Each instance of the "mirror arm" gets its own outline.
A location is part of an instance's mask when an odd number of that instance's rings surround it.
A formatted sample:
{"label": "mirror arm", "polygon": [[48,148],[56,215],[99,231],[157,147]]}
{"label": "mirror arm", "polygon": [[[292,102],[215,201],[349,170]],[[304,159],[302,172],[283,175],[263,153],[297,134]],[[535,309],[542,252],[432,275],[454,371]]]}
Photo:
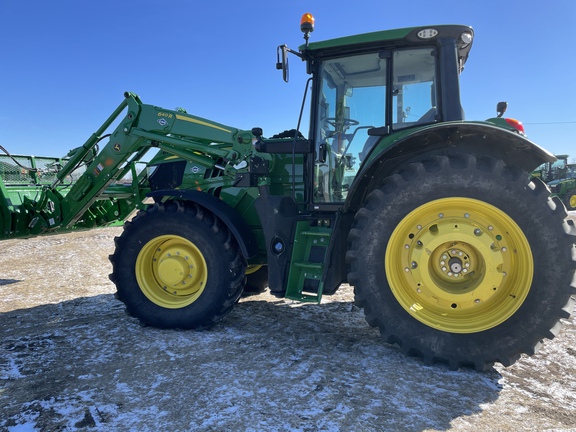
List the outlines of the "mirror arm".
{"label": "mirror arm", "polygon": [[308,56],[298,51],[293,50],[288,47],[286,44],[278,46],[277,53],[277,68],[281,70],[281,65],[280,56],[279,54],[282,49],[291,54],[295,55],[303,60],[306,60]]}
{"label": "mirror arm", "polygon": [[286,45],[286,51],[294,55],[295,55],[303,60],[307,59],[306,58],[306,56],[302,53],[298,51],[293,50],[289,48]]}

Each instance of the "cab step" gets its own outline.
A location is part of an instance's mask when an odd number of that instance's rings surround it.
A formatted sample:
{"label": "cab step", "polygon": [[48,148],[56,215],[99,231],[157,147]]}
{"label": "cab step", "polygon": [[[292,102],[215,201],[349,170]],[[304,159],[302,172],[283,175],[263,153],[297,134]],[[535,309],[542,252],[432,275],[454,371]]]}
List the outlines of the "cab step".
{"label": "cab step", "polygon": [[320,303],[324,284],[323,280],[324,264],[332,232],[332,228],[325,226],[312,226],[310,221],[301,221],[296,224],[296,232],[294,242],[290,269],[285,297],[294,300],[306,302],[315,302]]}

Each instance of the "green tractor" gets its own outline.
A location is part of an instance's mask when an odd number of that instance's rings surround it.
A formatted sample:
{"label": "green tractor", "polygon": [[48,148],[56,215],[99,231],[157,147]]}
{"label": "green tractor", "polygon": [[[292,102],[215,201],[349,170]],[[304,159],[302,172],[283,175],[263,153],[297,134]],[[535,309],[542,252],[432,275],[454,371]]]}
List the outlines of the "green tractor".
{"label": "green tractor", "polygon": [[576,210],[576,164],[567,164],[560,172],[558,178],[547,183],[551,190],[552,194],[558,196],[569,210]]}
{"label": "green tractor", "polygon": [[568,159],[569,155],[555,155],[557,161],[550,163],[546,163],[540,166],[536,171],[536,176],[540,178],[547,183],[553,196],[559,197],[563,202],[568,210],[572,210],[576,209],[576,164],[568,164]]}
{"label": "green tractor", "polygon": [[[459,76],[470,53],[474,35],[472,28],[458,25],[425,26],[377,32],[309,43],[314,18],[306,13],[300,23],[306,42],[296,51],[284,45],[278,47],[277,67],[288,82],[288,56],[301,58],[310,76],[310,130],[306,138],[298,130],[267,139],[261,129],[242,130],[187,113],[144,104],[137,95],[128,92],[119,107],[85,143],[51,166],[50,182],[40,182],[45,170],[32,167],[25,180],[0,182],[0,237],[7,239],[104,226],[126,221],[110,258],[118,299],[144,324],[162,328],[204,329],[222,320],[235,306],[245,287],[270,290],[273,295],[305,302],[320,302],[323,295],[334,294],[343,283],[353,284],[356,304],[363,308],[368,324],[379,328],[385,341],[397,344],[405,354],[419,356],[426,363],[444,362],[451,368],[470,366],[482,371],[497,362],[510,366],[524,353],[533,355],[543,339],[556,336],[560,321],[572,312],[571,296],[576,286],[574,237],[576,230],[559,198],[551,197],[545,183],[528,175],[537,167],[556,158],[525,138],[519,122],[499,117],[483,121],[465,121],[460,99]],[[21,171],[8,156],[0,162],[9,170]],[[152,148],[158,152],[139,169],[143,156]]]}

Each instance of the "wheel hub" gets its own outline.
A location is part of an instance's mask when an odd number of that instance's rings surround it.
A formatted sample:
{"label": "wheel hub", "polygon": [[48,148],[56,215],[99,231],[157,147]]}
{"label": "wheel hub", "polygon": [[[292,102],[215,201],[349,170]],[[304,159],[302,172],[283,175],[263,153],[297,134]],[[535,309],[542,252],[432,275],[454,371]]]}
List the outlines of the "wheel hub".
{"label": "wheel hub", "polygon": [[468,273],[470,266],[470,261],[466,252],[459,249],[450,248],[441,254],[438,266],[441,272],[446,274],[446,276],[455,278]]}
{"label": "wheel hub", "polygon": [[[454,276],[457,277],[463,270],[463,265],[462,261],[458,258],[455,257],[450,259],[449,264],[450,269]],[[450,276],[450,271],[448,275]]]}
{"label": "wheel hub", "polygon": [[186,239],[172,235],[165,235],[153,239],[144,246],[138,256],[136,264],[136,272],[138,283],[144,294],[153,302],[167,308],[176,308],[185,306],[193,302],[198,298],[205,288],[208,274],[207,266],[201,251],[192,243]]}
{"label": "wheel hub", "polygon": [[194,267],[190,261],[190,257],[176,248],[169,248],[166,250],[159,248],[153,259],[156,274],[161,285],[166,288],[169,287],[177,291],[187,286],[193,278],[192,272]]}

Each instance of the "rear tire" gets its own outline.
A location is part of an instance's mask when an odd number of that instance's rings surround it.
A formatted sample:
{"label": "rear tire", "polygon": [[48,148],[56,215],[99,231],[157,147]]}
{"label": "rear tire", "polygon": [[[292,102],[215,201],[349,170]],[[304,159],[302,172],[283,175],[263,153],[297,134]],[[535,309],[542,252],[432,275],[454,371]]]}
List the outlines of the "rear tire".
{"label": "rear tire", "polygon": [[225,225],[215,215],[194,204],[171,201],[164,204],[159,203],[140,213],[130,222],[126,222],[123,234],[115,239],[116,251],[109,257],[114,269],[110,278],[116,285],[118,299],[125,303],[128,313],[138,318],[143,324],[161,328],[180,328],[184,329],[209,327],[224,318],[232,309],[242,291],[246,264],[235,239]]}
{"label": "rear tire", "polygon": [[549,190],[536,178],[527,186],[528,174],[504,165],[502,161],[465,155],[432,157],[407,166],[385,180],[380,188],[373,191],[355,217],[355,225],[349,235],[350,248],[346,258],[350,267],[349,282],[355,286],[356,301],[364,310],[368,324],[379,327],[385,341],[399,345],[405,354],[421,356],[426,363],[445,362],[452,368],[471,366],[478,370],[486,370],[496,361],[509,366],[524,353],[534,354],[543,338],[553,338],[559,329],[559,319],[569,317],[572,307],[574,264],[571,252],[574,239],[567,234],[564,208],[558,200],[549,199]]}

